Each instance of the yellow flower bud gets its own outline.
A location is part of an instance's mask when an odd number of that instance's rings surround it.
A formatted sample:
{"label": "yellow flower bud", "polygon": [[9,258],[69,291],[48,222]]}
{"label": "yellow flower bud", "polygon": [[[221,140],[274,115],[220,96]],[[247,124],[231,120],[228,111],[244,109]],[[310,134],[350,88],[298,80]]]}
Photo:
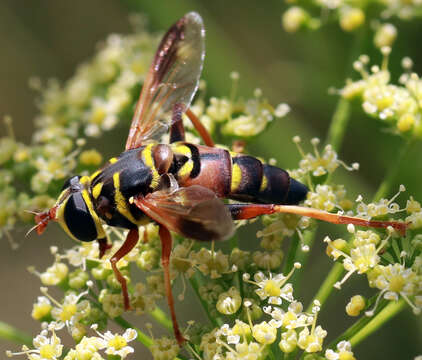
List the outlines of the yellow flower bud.
{"label": "yellow flower bud", "polygon": [[94,149],[90,150],[86,150],[84,151],[80,154],[79,159],[82,165],[89,166],[98,166],[102,163],[103,159],[101,154],[100,154],[97,150]]}
{"label": "yellow flower bud", "polygon": [[363,296],[359,295],[356,295],[351,298],[349,302],[346,306],[346,313],[350,316],[358,316],[360,313],[365,307],[365,300]]}
{"label": "yellow flower bud", "polygon": [[359,27],[364,23],[365,19],[365,15],[363,11],[359,8],[345,8],[347,9],[343,9],[340,13],[340,27],[345,31],[352,31]]}

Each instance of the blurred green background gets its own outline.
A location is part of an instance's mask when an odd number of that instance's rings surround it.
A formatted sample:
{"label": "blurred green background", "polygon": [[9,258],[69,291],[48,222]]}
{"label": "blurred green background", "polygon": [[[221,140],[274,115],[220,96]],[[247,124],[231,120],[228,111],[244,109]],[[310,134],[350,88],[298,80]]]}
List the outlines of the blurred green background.
{"label": "blurred green background", "polygon": [[[351,71],[351,52],[355,35],[342,32],[336,24],[325,26],[319,31],[288,34],[281,29],[281,15],[287,6],[280,0],[253,1],[225,0],[201,1],[83,0],[63,1],[52,0],[30,1],[0,0],[0,116],[7,114],[13,116],[16,135],[19,140],[29,143],[33,129],[33,119],[36,113],[35,95],[28,87],[28,78],[35,75],[45,79],[54,77],[64,81],[73,74],[77,65],[95,53],[96,44],[111,33],[127,33],[131,31],[128,16],[133,11],[146,13],[151,31],[165,30],[186,12],[196,9],[203,17],[206,28],[206,57],[203,75],[208,84],[208,93],[217,96],[229,94],[230,86],[229,73],[234,70],[240,73],[239,94],[250,97],[255,87],[259,87],[272,104],[287,102],[292,108],[290,115],[277,123],[248,147],[251,153],[265,158],[274,157],[283,168],[294,168],[300,157],[290,139],[298,133],[305,141],[315,136],[324,139],[338,96],[328,94],[329,87],[342,88],[346,76],[359,77]],[[24,238],[25,229],[15,232],[14,237],[21,245],[18,251],[12,251],[5,241],[0,242],[0,272],[1,276],[0,319],[32,334],[39,332],[39,324],[30,318],[31,307],[39,292],[39,281],[26,271],[26,266],[33,265],[42,270],[53,262],[48,247],[54,245],[69,247],[71,245],[58,227],[51,226],[47,236]],[[361,193],[369,201],[390,165],[390,159],[402,144],[402,140],[382,130],[377,122],[367,117],[358,105],[353,107],[352,117],[340,155],[347,163],[360,162],[360,173],[340,174],[340,182],[345,182],[354,196]],[[422,352],[421,323],[407,310],[354,350],[356,357],[362,359],[411,359]],[[422,21],[415,20],[410,22],[394,22],[399,31],[390,61],[394,79],[401,73],[400,62],[403,56],[409,56],[414,60],[416,73],[422,74],[422,52],[420,44]],[[321,324],[334,336],[344,330],[352,321],[340,322],[337,318],[345,318],[344,309],[349,295],[360,293],[358,280],[347,282],[340,297],[329,301],[320,318]],[[414,144],[398,170],[400,175],[396,187],[402,182],[410,193],[421,202],[422,144]],[[325,276],[331,262],[323,254],[322,241],[311,258],[311,272],[305,274],[306,288],[301,295],[305,301],[310,299]],[[95,143],[106,157],[118,153],[123,149],[126,133],[121,129]],[[369,55],[373,63],[380,64],[381,55],[372,46],[372,35],[368,35],[368,42],[363,44],[363,52]],[[2,342],[0,352],[17,346]],[[331,233],[338,231],[330,227]],[[310,148],[306,141],[303,146]],[[2,126],[0,134],[5,134]]]}

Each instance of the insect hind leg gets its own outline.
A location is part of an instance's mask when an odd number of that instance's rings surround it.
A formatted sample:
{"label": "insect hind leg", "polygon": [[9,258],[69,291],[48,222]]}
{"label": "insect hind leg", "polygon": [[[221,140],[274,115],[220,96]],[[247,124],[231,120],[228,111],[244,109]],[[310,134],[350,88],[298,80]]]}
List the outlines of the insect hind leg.
{"label": "insect hind leg", "polygon": [[170,257],[172,246],[172,238],[170,233],[167,228],[160,224],[159,227],[159,234],[161,242],[162,248],[162,255],[161,260],[164,272],[164,279],[166,295],[171,316],[173,325],[174,334],[179,345],[182,346],[185,340],[179,328],[174,307],[174,302],[171,285],[170,272]]}
{"label": "insect hind leg", "polygon": [[404,237],[408,224],[403,222],[389,221],[382,221],[368,220],[356,217],[347,216],[325,212],[326,211],[293,205],[258,204],[229,204],[227,206],[234,220],[249,219],[262,215],[278,213],[287,213],[305,216],[332,223],[337,224],[351,224],[364,227],[385,228],[391,227],[398,231]]}

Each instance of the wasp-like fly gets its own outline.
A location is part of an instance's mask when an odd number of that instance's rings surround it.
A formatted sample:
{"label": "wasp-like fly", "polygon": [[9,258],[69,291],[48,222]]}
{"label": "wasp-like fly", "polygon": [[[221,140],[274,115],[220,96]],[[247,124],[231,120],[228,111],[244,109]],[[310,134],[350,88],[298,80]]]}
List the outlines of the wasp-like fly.
{"label": "wasp-like fly", "polygon": [[[117,262],[132,250],[138,241],[138,227],[152,221],[158,225],[162,248],[162,260],[167,298],[175,335],[180,345],[184,340],[177,324],[170,281],[169,260],[172,247],[171,231],[188,238],[200,241],[225,240],[233,234],[233,220],[248,219],[264,214],[271,214],[277,212],[294,213],[336,223],[351,223],[364,226],[383,227],[392,226],[403,231],[406,224],[391,222],[371,221],[328,213],[296,205],[306,198],[308,190],[306,186],[290,177],[286,171],[263,163],[255,157],[235,153],[216,147],[208,133],[189,108],[198,86],[204,58],[204,40],[205,34],[202,19],[197,13],[192,12],[185,15],[170,28],[161,41],[146,78],[135,111],[124,152],[117,157],[111,159],[100,169],[90,176],[74,176],[66,182],[54,207],[35,216],[37,232],[41,234],[50,220],[58,221],[71,238],[86,242],[98,240],[101,258],[110,247],[102,224],[124,228],[130,230],[122,247],[110,259],[112,268],[122,288],[125,310],[130,308],[126,281],[116,266]],[[202,138],[206,146],[186,143],[182,118],[183,113],[187,115]],[[169,145],[153,141],[169,129],[170,135]],[[224,204],[222,198],[240,200],[241,204]]]}

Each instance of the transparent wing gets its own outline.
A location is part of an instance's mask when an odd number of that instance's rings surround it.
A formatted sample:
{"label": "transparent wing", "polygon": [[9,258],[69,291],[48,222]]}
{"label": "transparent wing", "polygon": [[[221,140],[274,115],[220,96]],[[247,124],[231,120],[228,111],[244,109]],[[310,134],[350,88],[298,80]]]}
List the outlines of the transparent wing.
{"label": "transparent wing", "polygon": [[189,187],[174,189],[168,189],[151,193],[144,197],[139,197],[134,200],[135,204],[150,217],[167,228],[185,237],[201,241],[224,240],[230,237],[234,231],[234,227],[231,215],[222,201],[210,190],[201,186],[195,185]]}
{"label": "transparent wing", "polygon": [[193,11],[183,17],[170,28],[161,41],[146,78],[137,104],[126,145],[126,150],[136,148],[149,139],[158,137],[171,126],[173,105],[180,104],[184,112],[188,108],[197,89],[205,52],[204,39],[205,33],[201,16]]}

